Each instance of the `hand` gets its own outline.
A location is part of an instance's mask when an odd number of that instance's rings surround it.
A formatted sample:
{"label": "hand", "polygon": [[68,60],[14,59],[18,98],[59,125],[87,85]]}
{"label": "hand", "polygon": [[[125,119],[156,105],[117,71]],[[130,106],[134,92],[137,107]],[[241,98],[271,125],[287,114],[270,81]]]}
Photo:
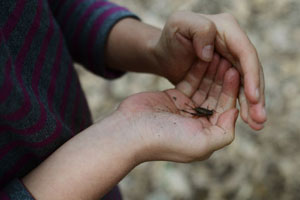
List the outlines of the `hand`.
{"label": "hand", "polygon": [[[25,186],[36,199],[99,199],[105,194],[136,166],[142,162],[152,160],[165,160],[181,162],[188,162],[206,159],[215,151],[231,143],[234,138],[235,124],[238,112],[235,106],[239,85],[239,74],[236,69],[232,68],[230,63],[216,55],[210,64],[200,61],[188,73],[181,82],[177,84],[176,88],[161,92],[150,92],[134,95],[125,100],[115,112],[101,121],[96,123],[70,139],[37,167],[22,179]],[[214,110],[213,117],[195,117],[187,112],[192,112],[195,105]],[[192,86],[190,94],[183,94],[179,89],[186,84]]]}
{"label": "hand", "polygon": [[[239,102],[241,107],[241,116],[244,121],[250,125],[253,129],[258,130],[263,128],[263,124],[266,120],[264,88],[264,79],[263,72],[255,47],[252,45],[247,36],[242,30],[235,19],[230,14],[208,15],[203,15],[190,12],[178,12],[169,18],[154,49],[157,60],[163,71],[162,74],[172,82],[177,83],[183,79],[187,72],[197,65],[198,59],[208,62],[212,60],[214,50],[230,61],[240,72],[242,81],[239,98]],[[181,91],[185,93],[191,88],[188,85],[187,88],[181,87]]]}
{"label": "hand", "polygon": [[[127,118],[129,123],[132,124],[132,132],[138,136],[132,138],[140,138],[135,143],[144,146],[143,150],[139,153],[138,157],[141,162],[152,160],[166,160],[180,162],[187,162],[205,159],[215,151],[227,145],[233,141],[234,137],[235,124],[239,110],[235,108],[239,85],[239,73],[224,59],[220,59],[219,55],[215,55],[212,63],[208,63],[200,61],[197,64],[175,88],[161,92],[147,92],[134,95],[125,100],[120,106],[117,111]],[[194,113],[193,108],[198,106],[210,109],[214,111],[213,117],[196,117],[189,113]],[[179,89],[186,83],[192,86],[191,92],[187,94],[182,93]],[[195,92],[196,88],[200,88]]]}

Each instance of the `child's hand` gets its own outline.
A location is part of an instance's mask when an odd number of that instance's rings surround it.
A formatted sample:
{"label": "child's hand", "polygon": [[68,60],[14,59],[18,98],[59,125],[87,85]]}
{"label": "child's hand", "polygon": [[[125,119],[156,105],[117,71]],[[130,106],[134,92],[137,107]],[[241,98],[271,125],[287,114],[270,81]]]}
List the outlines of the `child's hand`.
{"label": "child's hand", "polygon": [[[213,58],[213,53],[216,52],[231,62],[237,69],[241,76],[241,86],[239,99],[241,110],[241,116],[246,123],[255,130],[263,129],[263,125],[266,120],[263,71],[255,48],[252,44],[235,19],[230,14],[208,15],[204,15],[191,12],[179,12],[174,14],[170,17],[162,31],[133,19],[125,19],[120,21],[111,31],[107,47],[107,63],[113,68],[125,71],[148,72],[163,76],[175,84],[183,80],[186,74],[190,71],[202,61],[210,62]],[[185,91],[180,89],[180,91],[185,93],[190,91]]]}
{"label": "child's hand", "polygon": [[[78,134],[63,145],[35,169],[25,176],[22,180],[25,186],[36,199],[98,199],[105,194],[137,165],[144,161],[155,160],[164,160],[182,162],[189,162],[206,159],[215,151],[233,142],[235,130],[235,123],[239,112],[235,107],[239,85],[239,73],[225,60],[216,55],[209,65],[204,62],[200,62],[177,84],[176,88],[161,92],[151,92],[136,94],[126,99],[114,113]],[[187,112],[194,113],[193,106],[200,106],[215,111],[212,117],[195,117]],[[190,87],[189,92],[184,94],[179,90],[185,87]]]}
{"label": "child's hand", "polygon": [[[147,92],[134,95],[128,98],[122,103],[117,111],[127,118],[131,128],[130,138],[137,138],[135,144],[141,147],[137,157],[140,162],[151,160],[166,160],[180,162],[188,162],[205,159],[215,151],[231,143],[234,139],[235,123],[238,115],[238,111],[235,107],[239,86],[239,74],[226,60],[221,59],[216,54],[212,63],[208,64],[204,62],[200,62],[194,70],[189,72],[185,78],[178,84],[176,89],[172,89],[161,92]],[[212,117],[196,117],[189,113],[196,113],[192,108],[200,106],[215,111]],[[184,95],[179,89],[186,86],[186,84],[191,85],[190,92]]]}
{"label": "child's hand", "polygon": [[163,73],[172,83],[177,83],[182,80],[186,73],[200,60],[208,62],[212,60],[214,50],[231,62],[237,68],[241,75],[242,84],[243,88],[241,88],[239,97],[241,109],[241,116],[245,122],[254,129],[258,130],[263,128],[263,124],[266,120],[264,89],[264,80],[263,71],[255,48],[250,41],[247,36],[242,30],[235,19],[230,14],[209,15],[205,15],[189,12],[178,12],[171,16],[167,22],[157,43],[154,51],[161,69],[165,71]]}

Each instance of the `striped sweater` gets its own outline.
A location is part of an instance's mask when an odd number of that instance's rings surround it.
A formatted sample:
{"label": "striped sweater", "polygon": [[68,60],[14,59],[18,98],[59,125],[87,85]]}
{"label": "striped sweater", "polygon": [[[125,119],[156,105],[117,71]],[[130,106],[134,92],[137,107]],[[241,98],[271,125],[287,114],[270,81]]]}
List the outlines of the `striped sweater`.
{"label": "striped sweater", "polygon": [[[77,133],[91,125],[91,117],[88,106],[73,65],[73,60],[81,63],[91,71],[106,78],[111,79],[120,76],[122,72],[114,71],[105,67],[104,58],[104,48],[110,30],[117,21],[125,17],[137,17],[124,8],[103,0],[0,0],[0,199],[34,199],[19,179],[25,175],[38,165],[61,145]],[[115,188],[103,199],[120,199],[119,189]]]}

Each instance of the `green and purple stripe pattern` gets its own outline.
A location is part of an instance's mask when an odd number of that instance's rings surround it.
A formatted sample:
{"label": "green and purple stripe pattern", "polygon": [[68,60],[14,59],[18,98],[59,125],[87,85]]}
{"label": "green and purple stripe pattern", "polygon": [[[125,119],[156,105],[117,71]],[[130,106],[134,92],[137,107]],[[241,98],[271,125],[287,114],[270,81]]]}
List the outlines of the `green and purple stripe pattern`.
{"label": "green and purple stripe pattern", "polygon": [[[0,0],[0,189],[0,199],[34,199],[21,183],[20,178],[32,170],[61,145],[74,135],[87,127],[92,123],[89,109],[73,65],[74,61],[81,63],[89,70],[108,79],[112,79],[121,76],[122,72],[112,70],[107,68],[104,61],[104,52],[108,34],[115,23],[126,17],[138,18],[126,9],[105,0]],[[119,189],[115,188],[103,199],[120,199]]]}

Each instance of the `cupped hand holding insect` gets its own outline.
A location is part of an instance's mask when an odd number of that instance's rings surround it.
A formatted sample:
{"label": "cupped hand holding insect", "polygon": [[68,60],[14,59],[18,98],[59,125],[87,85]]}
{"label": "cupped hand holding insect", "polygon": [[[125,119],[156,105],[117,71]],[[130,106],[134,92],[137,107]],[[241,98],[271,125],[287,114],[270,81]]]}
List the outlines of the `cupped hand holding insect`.
{"label": "cupped hand holding insect", "polygon": [[[263,128],[267,117],[265,109],[264,82],[264,78],[263,71],[256,49],[251,42],[244,31],[242,30],[237,21],[232,15],[224,13],[224,14],[209,15],[187,12],[178,12],[171,17],[164,28],[160,41],[157,45],[158,52],[162,52],[159,57],[165,63],[172,67],[164,67],[171,76],[170,80],[176,83],[182,80],[183,69],[187,70],[186,66],[190,66],[189,70],[196,65],[199,59],[208,62],[212,61],[212,56],[214,51],[227,59],[239,71],[241,79],[241,86],[239,96],[239,102],[241,110],[241,117],[249,126],[255,130],[259,130]],[[181,87],[180,90],[185,92],[190,89],[189,87]]]}
{"label": "cupped hand holding insect", "polygon": [[[133,129],[140,140],[137,144],[142,144],[143,147],[138,157],[141,161],[154,160],[165,160],[181,162],[187,162],[205,159],[215,151],[231,143],[234,139],[235,123],[238,115],[238,111],[235,107],[238,93],[239,83],[239,73],[224,59],[220,59],[219,55],[215,55],[213,60],[210,64],[203,62],[199,62],[174,89],[167,90],[162,92],[147,92],[134,95],[125,100],[120,106],[117,112],[120,112],[127,116],[132,125],[134,125]],[[197,117],[189,113],[195,113],[194,109],[196,106],[213,110],[214,115],[210,116]],[[188,93],[184,94],[179,89],[186,84],[191,84],[191,89]]]}
{"label": "cupped hand holding insect", "polygon": [[[129,19],[121,20],[113,29],[108,40],[107,57],[107,63],[113,68],[125,71],[150,72],[165,77],[175,85],[182,81],[187,72],[191,70],[197,63],[199,59],[211,63],[214,51],[218,53],[232,63],[239,72],[241,79],[241,85],[239,99],[242,119],[252,128],[256,130],[262,129],[267,118],[265,108],[264,79],[263,70],[256,49],[240,26],[235,18],[229,14],[225,14],[207,15],[185,11],[179,11],[170,16],[162,30],[144,24],[134,19]],[[182,87],[179,89],[183,92],[191,88]]]}
{"label": "cupped hand holding insect", "polygon": [[[165,160],[179,162],[189,162],[207,159],[213,152],[231,143],[234,139],[235,127],[238,111],[235,107],[239,86],[239,73],[225,60],[216,55],[211,63],[199,62],[188,72],[182,81],[177,84],[176,88],[160,92],[150,92],[140,93],[129,97],[121,103],[118,109],[109,116],[78,134],[63,145],[32,172],[22,179],[29,191],[38,199],[99,199],[106,193],[137,165],[145,161],[158,160]],[[213,115],[208,117],[198,117],[189,113],[195,113],[194,107],[200,107],[213,110]],[[180,90],[189,84],[190,88],[184,95]]]}

